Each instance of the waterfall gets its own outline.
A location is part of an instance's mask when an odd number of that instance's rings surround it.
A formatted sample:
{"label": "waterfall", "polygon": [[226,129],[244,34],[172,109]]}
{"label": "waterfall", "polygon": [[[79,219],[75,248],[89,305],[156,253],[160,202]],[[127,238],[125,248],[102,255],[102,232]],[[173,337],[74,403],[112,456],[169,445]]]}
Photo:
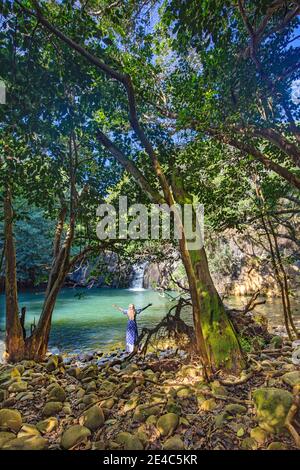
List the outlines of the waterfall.
{"label": "waterfall", "polygon": [[147,262],[142,262],[144,263],[137,263],[132,266],[133,274],[130,285],[129,289],[135,291],[139,291],[144,290],[143,285],[144,272],[147,264]]}

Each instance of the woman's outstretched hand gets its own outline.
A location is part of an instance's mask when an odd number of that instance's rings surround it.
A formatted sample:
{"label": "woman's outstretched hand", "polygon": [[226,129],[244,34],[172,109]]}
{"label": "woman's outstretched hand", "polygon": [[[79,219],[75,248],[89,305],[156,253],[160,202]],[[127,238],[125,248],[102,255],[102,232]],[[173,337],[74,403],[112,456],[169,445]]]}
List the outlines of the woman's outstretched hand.
{"label": "woman's outstretched hand", "polygon": [[123,309],[115,304],[112,304],[112,306],[120,311],[123,311]]}

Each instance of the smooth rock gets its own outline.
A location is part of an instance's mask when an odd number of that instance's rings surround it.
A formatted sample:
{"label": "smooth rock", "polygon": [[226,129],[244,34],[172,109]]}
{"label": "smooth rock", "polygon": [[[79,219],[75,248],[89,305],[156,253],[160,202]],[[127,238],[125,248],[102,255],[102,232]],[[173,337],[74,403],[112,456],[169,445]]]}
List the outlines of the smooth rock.
{"label": "smooth rock", "polygon": [[156,426],[162,436],[168,436],[172,434],[176,429],[179,423],[179,418],[177,414],[173,413],[167,413],[159,418],[156,424]]}
{"label": "smooth rock", "polygon": [[268,432],[274,433],[279,432],[283,429],[287,415],[293,402],[293,397],[291,393],[285,390],[274,388],[262,388],[254,390],[253,397],[256,408],[258,421],[261,427]]}
{"label": "smooth rock", "polygon": [[54,355],[52,355],[48,360],[48,361],[45,367],[46,367],[47,371],[50,372],[54,371],[58,366],[59,361],[58,356]]}
{"label": "smooth rock", "polygon": [[26,391],[28,386],[27,382],[21,381],[20,381],[12,383],[8,388],[8,391],[13,393],[18,392],[24,392]]}
{"label": "smooth rock", "polygon": [[242,414],[240,415],[247,413],[247,409],[245,406],[238,404],[229,404],[225,406],[224,411],[228,414],[233,415]]}
{"label": "smooth rock", "polygon": [[256,450],[257,448],[257,443],[254,439],[250,437],[247,437],[243,439],[241,443],[241,448],[244,450]]}
{"label": "smooth rock", "polygon": [[81,425],[73,425],[64,432],[61,438],[61,446],[62,448],[67,450],[84,441],[91,435],[91,431],[86,427]]}
{"label": "smooth rock", "polygon": [[65,391],[59,384],[55,384],[51,389],[48,397],[48,401],[57,402],[64,402],[66,399],[66,393]]}
{"label": "smooth rock", "polygon": [[267,450],[287,450],[286,446],[282,442],[276,441],[273,442],[268,445]]}
{"label": "smooth rock", "polygon": [[45,417],[50,417],[57,414],[61,411],[62,411],[63,406],[61,402],[47,402],[44,407],[42,412],[42,416]]}
{"label": "smooth rock", "polygon": [[11,432],[0,432],[0,450],[4,444],[10,440],[15,439],[15,434]]}
{"label": "smooth rock", "polygon": [[30,436],[26,436],[10,440],[3,445],[2,449],[5,450],[43,450],[47,448],[48,444],[47,440],[41,437],[37,436],[32,436],[28,435]]}
{"label": "smooth rock", "polygon": [[163,445],[163,449],[166,450],[183,450],[185,449],[184,444],[182,440],[179,435],[175,435],[167,439]]}
{"label": "smooth rock", "polygon": [[256,427],[252,429],[250,433],[251,438],[253,438],[258,444],[262,444],[266,441],[268,437],[268,433],[263,429],[260,427]]}
{"label": "smooth rock", "polygon": [[105,420],[104,415],[102,410],[99,406],[95,405],[94,405],[83,413],[80,418],[79,422],[81,425],[86,427],[92,431],[96,431],[99,427],[103,426]]}
{"label": "smooth rock", "polygon": [[216,408],[217,404],[215,400],[216,399],[211,398],[209,399],[207,399],[201,403],[200,408],[200,410],[205,411],[211,411]]}
{"label": "smooth rock", "polygon": [[0,411],[0,430],[11,430],[15,432],[19,431],[22,425],[22,417],[19,411],[18,410],[10,409],[3,409],[1,410]]}
{"label": "smooth rock", "polygon": [[135,435],[131,434],[127,432],[121,432],[116,436],[115,441],[119,444],[121,444],[124,449],[127,450],[143,450],[143,445],[139,438]]}
{"label": "smooth rock", "polygon": [[40,433],[36,426],[29,424],[23,424],[23,425],[17,435],[18,438],[24,437],[35,436],[40,436]]}
{"label": "smooth rock", "polygon": [[56,429],[58,425],[58,419],[55,417],[50,417],[46,419],[38,422],[36,425],[37,429],[43,434],[49,433]]}
{"label": "smooth rock", "polygon": [[283,375],[282,378],[283,382],[292,387],[293,387],[296,385],[300,384],[300,371],[291,371],[293,372],[289,372]]}

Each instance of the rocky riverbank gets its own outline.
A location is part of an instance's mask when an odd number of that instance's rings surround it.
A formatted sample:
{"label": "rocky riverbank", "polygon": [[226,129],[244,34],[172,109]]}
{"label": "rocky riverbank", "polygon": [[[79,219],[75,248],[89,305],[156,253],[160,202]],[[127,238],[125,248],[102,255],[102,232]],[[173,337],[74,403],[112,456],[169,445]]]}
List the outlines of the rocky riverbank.
{"label": "rocky riverbank", "polygon": [[78,357],[65,359],[57,355],[51,355],[44,364],[25,360],[15,366],[4,365],[0,366],[0,449],[79,449],[83,450],[120,449],[266,449],[271,450],[296,449],[299,415],[300,367],[293,363],[293,346],[288,342],[283,342],[277,337],[263,350],[248,355],[248,369],[238,378],[217,374],[212,382],[206,384],[200,366],[183,352],[170,350],[158,355],[154,353],[149,354],[143,359],[137,357],[130,363],[126,362],[121,352],[117,353],[107,361],[98,357],[94,354],[83,362]]}

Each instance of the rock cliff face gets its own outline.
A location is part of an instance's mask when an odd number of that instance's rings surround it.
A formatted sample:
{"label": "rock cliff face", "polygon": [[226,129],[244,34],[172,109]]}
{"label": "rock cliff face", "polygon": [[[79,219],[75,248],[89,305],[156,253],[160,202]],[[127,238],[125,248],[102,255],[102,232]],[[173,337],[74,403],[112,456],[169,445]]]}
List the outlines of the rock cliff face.
{"label": "rock cliff face", "polygon": [[[264,249],[257,249],[245,238],[239,237],[235,232],[231,232],[227,237],[223,237],[216,243],[207,242],[207,250],[211,273],[217,288],[220,294],[238,296],[251,295],[258,290],[263,294],[267,296],[279,296],[280,294],[275,278],[269,255]],[[180,285],[187,286],[185,273],[181,262],[178,253],[174,252],[172,256],[168,255],[164,261],[150,261],[147,266],[144,273],[144,288],[153,288],[160,287],[166,289],[176,287],[172,279],[176,279]],[[290,257],[289,263],[285,263],[285,267],[290,283],[291,290],[297,292],[300,288],[300,258]],[[289,247],[284,245],[282,250],[288,254]]]}

